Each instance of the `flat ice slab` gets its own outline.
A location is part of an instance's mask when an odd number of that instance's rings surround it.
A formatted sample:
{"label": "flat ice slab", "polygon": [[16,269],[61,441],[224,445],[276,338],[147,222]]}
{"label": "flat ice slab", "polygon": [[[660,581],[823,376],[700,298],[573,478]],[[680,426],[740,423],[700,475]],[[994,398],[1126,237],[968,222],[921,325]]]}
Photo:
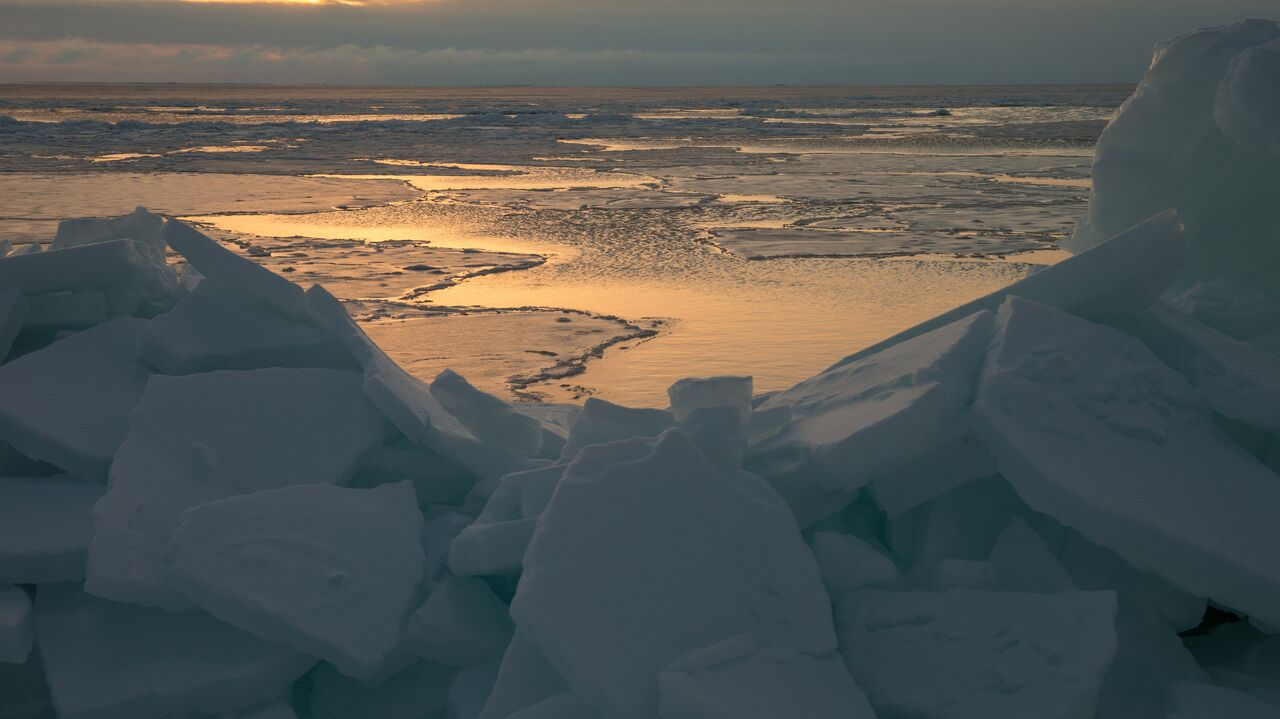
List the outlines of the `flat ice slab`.
{"label": "flat ice slab", "polygon": [[545,655],[577,695],[591,703],[604,716],[650,718],[658,711],[657,673],[670,662],[695,649],[741,634],[755,635],[777,648],[821,655],[833,650],[834,640],[828,601],[814,556],[804,544],[789,510],[768,485],[752,475],[720,473],[679,430],[670,430],[656,440],[638,440],[588,448],[571,464],[542,516],[524,561],[524,572],[511,611],[519,628]]}
{"label": "flat ice slab", "polygon": [[159,719],[190,714],[234,711],[275,698],[316,661],[282,645],[263,640],[213,619],[203,612],[170,613],[93,598],[69,583],[40,586],[34,612],[36,637],[54,705],[61,719]]}
{"label": "flat ice slab", "polygon": [[422,575],[424,556],[420,538],[423,522],[410,481],[369,489],[352,489],[312,484],[263,491],[204,504],[187,511],[170,544],[169,580],[193,602],[226,622],[325,660],[350,676],[371,677],[399,641],[401,628]]}
{"label": "flat ice slab", "polygon": [[881,717],[929,717],[933,719],[990,719],[994,717],[1034,717],[1038,719],[1092,719],[1100,685],[1116,650],[1114,622],[1118,606],[1112,592],[1072,592],[1057,594],[1031,594],[958,590],[946,592],[900,592],[868,590],[843,595],[837,599],[836,615],[842,653],[853,677]]}
{"label": "flat ice slab", "polygon": [[275,312],[285,317],[305,322],[307,316],[304,292],[299,286],[272,272],[251,259],[238,255],[185,223],[171,219],[164,224],[163,237],[173,250],[183,255],[204,278],[223,292],[249,305]]}
{"label": "flat ice slab", "polygon": [[185,510],[218,499],[297,484],[338,484],[348,479],[363,456],[382,442],[383,419],[364,397],[358,373],[318,369],[264,369],[248,371],[223,371],[177,377],[153,376],[133,417],[132,428],[112,467],[109,490],[95,507],[93,535],[88,554],[86,590],[102,597],[176,609],[192,606],[163,580],[169,541]]}
{"label": "flat ice slab", "polygon": [[752,447],[752,455],[767,461],[776,456],[789,457],[825,489],[856,490],[880,473],[895,469],[935,448],[958,441],[963,430],[962,415],[966,412],[993,331],[994,319],[991,312],[980,311],[946,326],[905,341],[875,355],[831,369],[769,398],[759,409],[789,406],[792,420],[780,432]]}
{"label": "flat ice slab", "polygon": [[176,274],[166,265],[163,252],[144,243],[126,239],[122,239],[50,251],[10,255],[0,259],[0,289],[20,288],[26,294],[116,286],[127,286],[137,290],[143,298],[157,298],[168,294],[176,285]]}
{"label": "flat ice slab", "polygon": [[165,218],[150,212],[144,207],[139,206],[130,214],[109,218],[79,218],[61,221],[58,225],[56,233],[49,249],[55,250],[118,239],[126,239],[138,241],[151,246],[162,252],[165,248],[165,241],[161,234]]}
{"label": "flat ice slab", "polygon": [[37,584],[41,583],[83,580],[86,549],[89,542],[92,508],[106,490],[102,484],[64,476],[20,478],[0,477],[0,582]]}
{"label": "flat ice slab", "polygon": [[31,458],[48,462],[82,479],[104,482],[117,449],[129,432],[131,412],[138,403],[151,372],[134,360],[134,348],[148,321],[124,317],[65,338],[0,367],[0,437]]}
{"label": "flat ice slab", "polygon": [[1280,554],[1260,549],[1280,545],[1280,523],[1275,522],[1275,508],[1280,506],[1280,485],[1275,474],[1229,442],[1212,424],[1196,392],[1136,339],[1026,299],[1012,298],[1000,309],[998,331],[973,411],[975,432],[997,458],[1000,470],[1031,508],[1048,515],[1102,546],[1110,548],[1136,568],[1151,571],[1192,594],[1207,597],[1273,625],[1280,625]]}

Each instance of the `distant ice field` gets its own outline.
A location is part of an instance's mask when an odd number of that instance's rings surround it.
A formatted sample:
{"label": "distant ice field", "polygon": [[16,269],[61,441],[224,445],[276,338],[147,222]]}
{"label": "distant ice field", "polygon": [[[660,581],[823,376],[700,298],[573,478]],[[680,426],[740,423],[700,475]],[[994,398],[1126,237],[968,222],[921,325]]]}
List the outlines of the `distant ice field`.
{"label": "distant ice field", "polygon": [[1131,87],[709,88],[631,89],[539,88],[299,88],[88,86],[0,86],[0,234],[18,244],[49,238],[59,218],[127,212],[138,199],[159,211],[196,220],[244,252],[299,282],[329,285],[386,349],[425,379],[451,366],[487,390],[526,400],[570,400],[595,395],[632,405],[663,405],[666,387],[680,376],[753,373],[758,391],[786,388],[837,360],[932,315],[1005,285],[1064,256],[1057,248],[1086,208],[1093,142]]}

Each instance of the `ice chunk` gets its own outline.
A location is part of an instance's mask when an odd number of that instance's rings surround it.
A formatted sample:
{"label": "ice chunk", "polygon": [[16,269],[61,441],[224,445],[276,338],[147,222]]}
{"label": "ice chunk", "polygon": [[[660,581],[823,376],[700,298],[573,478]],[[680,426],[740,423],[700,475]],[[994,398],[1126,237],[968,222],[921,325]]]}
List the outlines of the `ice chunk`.
{"label": "ice chunk", "polygon": [[667,391],[671,404],[671,411],[677,422],[684,422],[692,412],[699,409],[717,407],[732,407],[740,412],[743,425],[748,425],[750,421],[753,380],[748,376],[718,376],[706,378],[688,378],[680,380],[670,386]]}
{"label": "ice chunk", "polygon": [[653,717],[659,703],[655,677],[666,664],[696,648],[744,633],[758,636],[777,648],[815,654],[831,652],[834,644],[828,601],[814,557],[803,543],[787,507],[766,484],[748,473],[722,474],[676,429],[656,440],[639,440],[596,447],[582,454],[569,468],[538,523],[511,612],[519,628],[542,651],[575,693],[609,717]]}
{"label": "ice chunk", "polygon": [[134,361],[134,348],[147,321],[124,317],[68,337],[0,367],[0,437],[31,458],[48,462],[86,480],[105,481],[113,457],[129,431],[130,414],[139,401],[150,372]]}
{"label": "ice chunk", "polygon": [[49,249],[56,250],[88,244],[118,239],[127,239],[141,242],[163,252],[166,244],[162,234],[164,220],[161,216],[151,213],[144,207],[139,206],[132,213],[117,217],[104,219],[92,218],[80,218],[62,221],[58,225],[56,233]]}
{"label": "ice chunk", "polygon": [[1234,279],[1219,279],[1199,282],[1184,291],[1163,297],[1163,303],[1192,317],[1196,320],[1236,339],[1246,340],[1280,327],[1280,302],[1268,296],[1258,288]]}
{"label": "ice chunk", "polygon": [[86,590],[103,597],[175,609],[191,606],[164,581],[167,545],[185,510],[215,500],[255,491],[299,484],[337,484],[348,480],[361,458],[383,440],[383,419],[362,395],[359,373],[318,369],[263,369],[248,371],[223,371],[177,377],[154,376],[133,416],[133,426],[112,467],[109,490],[94,508],[94,530],[88,553]]}
{"label": "ice chunk", "polygon": [[1154,212],[1175,207],[1186,224],[1188,248],[1187,280],[1226,277],[1252,278],[1261,287],[1274,286],[1276,270],[1280,268],[1280,243],[1274,242],[1280,222],[1280,208],[1268,200],[1280,182],[1280,170],[1275,147],[1275,98],[1280,81],[1274,70],[1280,26],[1273,21],[1251,20],[1228,26],[1205,29],[1159,44],[1146,77],[1103,132],[1097,144],[1092,171],[1093,188],[1088,214],[1066,246],[1074,250],[1089,247]]}
{"label": "ice chunk", "polygon": [[447,705],[449,719],[477,719],[495,682],[498,669],[497,662],[463,670],[456,675],[448,693]]}
{"label": "ice chunk", "polygon": [[542,444],[542,428],[539,422],[533,418],[519,413],[506,403],[494,396],[478,390],[459,375],[446,368],[433,381],[429,389],[437,401],[478,439],[485,444],[520,455],[531,456],[537,454]]}
{"label": "ice chunk", "polygon": [[567,442],[561,454],[563,459],[571,459],[588,446],[630,439],[634,437],[650,437],[658,435],[676,424],[674,417],[665,410],[629,408],[590,396],[584,403],[581,411],[574,419]]}
{"label": "ice chunk", "polygon": [[172,310],[154,319],[140,338],[138,356],[163,374],[190,374],[225,369],[253,369],[269,367],[315,367],[345,369],[354,367],[354,361],[338,343],[312,326],[285,319],[275,314],[249,308],[228,297],[214,286],[201,283]]}
{"label": "ice chunk", "polygon": [[454,676],[454,669],[424,661],[418,662],[375,684],[370,684],[347,677],[329,665],[321,664],[311,675],[310,718],[315,719],[430,719],[441,716],[446,704],[449,688]]}
{"label": "ice chunk", "polygon": [[263,640],[222,623],[201,612],[173,614],[94,598],[65,583],[40,586],[34,611],[35,635],[58,716],[70,719],[155,719],[198,712],[215,713],[241,709],[276,697],[315,661],[282,645]]}
{"label": "ice chunk", "polygon": [[827,531],[814,532],[812,543],[820,567],[823,580],[829,592],[833,594],[840,592],[868,588],[888,588],[900,586],[904,583],[904,577],[892,559],[865,541],[856,537]]}
{"label": "ice chunk", "polygon": [[781,405],[791,406],[792,422],[778,433],[752,447],[750,465],[779,463],[784,456],[810,481],[826,489],[849,491],[860,488],[875,476],[893,470],[931,450],[959,439],[963,428],[962,417],[973,395],[974,385],[992,333],[993,317],[990,312],[980,312],[864,359],[829,370],[773,396],[760,406],[762,410]]}
{"label": "ice chunk", "polygon": [[1013,297],[1000,311],[1000,327],[974,409],[974,429],[996,456],[1002,473],[1029,505],[1112,550],[1136,568],[1153,571],[1186,591],[1214,599],[1270,623],[1280,623],[1280,555],[1257,552],[1257,547],[1280,543],[1280,530],[1271,508],[1280,505],[1280,483],[1271,471],[1223,440],[1201,409],[1193,389],[1135,339],[1045,306]]}
{"label": "ice chunk", "polygon": [[1007,482],[997,476],[972,481],[947,492],[937,499],[890,519],[888,526],[888,546],[906,567],[924,567],[946,559],[986,561],[1002,532],[1013,517],[1032,514]]}
{"label": "ice chunk", "polygon": [[1280,358],[1217,331],[1180,312],[1155,308],[1136,319],[1140,337],[1162,360],[1183,374],[1202,394],[1206,401],[1220,414],[1269,432],[1280,432]]}
{"label": "ice chunk", "polygon": [[408,374],[394,362],[358,327],[338,300],[317,284],[306,292],[308,310],[316,324],[344,345],[364,370],[364,390],[369,399],[408,439],[460,464],[480,477],[496,479],[510,472],[528,468],[534,464],[531,460],[481,443],[433,397],[427,385]]}
{"label": "ice chunk", "polygon": [[881,717],[929,717],[939,719],[1018,717],[1089,719],[1093,716],[1099,688],[1117,647],[1115,633],[1116,599],[1111,592],[1072,592],[1055,594],[955,591],[942,593],[866,590],[839,596],[836,611],[842,653],[852,676]]}
{"label": "ice chunk", "polygon": [[744,454],[748,439],[749,414],[737,407],[727,406],[711,406],[691,410],[680,425],[681,430],[700,450],[713,465],[724,471],[736,471],[742,468]]}
{"label": "ice chunk", "polygon": [[550,665],[544,655],[540,652],[517,629],[502,659],[496,682],[478,719],[505,719],[516,712],[568,691],[568,687],[564,680]]}
{"label": "ice chunk", "polygon": [[500,522],[477,522],[464,529],[451,543],[448,556],[449,569],[456,574],[465,576],[511,574],[520,572],[526,552],[535,531],[537,516]]}
{"label": "ice chunk", "polygon": [[803,717],[807,719],[876,719],[866,697],[853,681],[838,654],[819,658],[801,654],[773,651],[761,646],[750,637],[735,637],[708,648],[694,651],[671,663],[658,677],[661,696],[661,716],[665,719],[776,719],[782,717]]}
{"label": "ice chunk", "polygon": [[23,589],[16,586],[0,584],[0,663],[21,664],[27,661],[32,647],[33,635],[31,620],[31,600]]}
{"label": "ice chunk", "polygon": [[423,605],[411,614],[406,624],[402,650],[441,664],[466,668],[501,658],[512,636],[513,627],[506,607],[482,580],[471,577],[452,577],[443,581],[434,588]]}
{"label": "ice chunk", "polygon": [[544,700],[511,714],[508,719],[598,719],[599,715],[587,703],[570,693],[562,693]]}
{"label": "ice chunk", "polygon": [[27,296],[27,309],[23,323],[23,330],[52,330],[64,328],[78,328],[92,326],[106,321],[116,314],[132,314],[132,307],[128,312],[114,313],[104,291],[96,289],[42,293]]}
{"label": "ice chunk", "polygon": [[176,287],[176,274],[166,265],[163,252],[140,242],[129,240],[115,240],[59,250],[33,253],[15,253],[0,259],[0,289],[18,288],[28,294],[127,285],[133,287],[144,299],[158,299],[169,295]]}
{"label": "ice chunk", "polygon": [[446,575],[449,546],[457,535],[472,522],[471,518],[455,512],[449,512],[425,521],[422,537],[424,552],[424,563],[422,591],[427,593]]}
{"label": "ice chunk", "polygon": [[1183,268],[1185,250],[1182,225],[1176,212],[1166,211],[1143,220],[1150,212],[1115,230],[1118,234],[1088,251],[1043,269],[1016,283],[917,325],[841,360],[835,367],[858,361],[912,338],[944,326],[980,310],[995,310],[1009,297],[1020,297],[1049,305],[1083,317],[1105,319],[1127,315],[1146,307],[1156,300]]}
{"label": "ice chunk", "polygon": [[1172,627],[1163,621],[1147,619],[1124,609],[1123,598],[1116,624],[1118,643],[1117,652],[1100,690],[1096,719],[1164,719],[1165,695],[1171,685],[1182,680],[1203,681],[1205,676]]}
{"label": "ice chunk", "polygon": [[911,587],[939,592],[961,589],[968,590],[997,590],[993,570],[988,562],[963,559],[944,559],[931,564],[925,564],[914,567],[908,573],[908,583]]}
{"label": "ice chunk", "polygon": [[941,496],[953,489],[973,480],[997,474],[996,460],[983,445],[968,436],[956,441],[942,446],[895,470],[876,477],[869,485],[869,490],[889,517],[894,517]]}
{"label": "ice chunk", "polygon": [[259,707],[248,709],[233,715],[224,715],[221,719],[298,719],[296,714],[288,703],[282,701]]}
{"label": "ice chunk", "polygon": [[1280,716],[1280,705],[1267,702],[1253,697],[1243,692],[1210,684],[1183,681],[1171,687],[1168,694],[1168,710],[1167,719],[1221,719],[1227,717],[1231,719],[1275,719]]}
{"label": "ice chunk", "polygon": [[272,272],[251,259],[238,255],[181,221],[171,218],[164,226],[163,237],[171,248],[185,257],[205,278],[201,284],[215,285],[224,294],[248,305],[275,312],[287,318],[303,322],[309,321],[305,297],[301,287]]}
{"label": "ice chunk", "polygon": [[27,305],[22,292],[18,289],[9,289],[0,291],[0,363],[8,356],[14,341],[24,324]]}
{"label": "ice chunk", "polygon": [[430,505],[457,504],[463,501],[478,479],[462,467],[432,451],[418,445],[403,446],[399,443],[379,448],[363,463],[357,475],[352,479],[351,487],[371,487],[391,482],[409,480],[413,482],[418,495],[419,505],[424,508]]}
{"label": "ice chunk", "polygon": [[410,482],[363,490],[312,484],[275,489],[213,502],[188,510],[173,536],[169,569],[172,584],[194,603],[219,618],[262,637],[280,641],[333,664],[344,673],[358,677],[372,677],[399,640],[401,626],[422,575],[424,560],[420,539],[423,521]]}
{"label": "ice chunk", "polygon": [[102,484],[64,477],[0,478],[0,582],[25,583],[31,584],[83,580],[86,550],[90,537],[91,510],[106,489]]}
{"label": "ice chunk", "polygon": [[993,571],[997,588],[1006,591],[1052,593],[1072,591],[1078,588],[1066,570],[1035,531],[1021,519],[1015,516],[1000,535],[987,561]]}

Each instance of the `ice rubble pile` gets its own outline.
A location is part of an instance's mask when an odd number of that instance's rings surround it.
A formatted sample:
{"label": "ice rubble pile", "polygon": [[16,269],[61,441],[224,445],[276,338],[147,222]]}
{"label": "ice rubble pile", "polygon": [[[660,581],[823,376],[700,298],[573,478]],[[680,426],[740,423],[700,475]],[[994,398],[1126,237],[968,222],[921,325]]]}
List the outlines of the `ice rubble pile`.
{"label": "ice rubble pile", "polygon": [[[429,385],[409,376],[384,355],[321,286],[305,291],[182,224],[140,211],[121,219],[65,222],[50,250],[0,258],[0,557],[0,716],[81,719],[212,717],[351,719],[626,719],[1094,717],[1129,718],[1280,717],[1280,357],[1265,339],[1280,329],[1273,298],[1240,276],[1208,277],[1185,287],[1187,246],[1228,241],[1185,232],[1175,212],[1162,212],[1067,261],[851,358],[784,392],[756,396],[747,377],[689,378],[670,387],[670,409],[633,409],[591,399],[582,407],[512,407],[447,371]],[[1154,84],[1172,83],[1166,64],[1200,84],[1224,62],[1186,60],[1197,47],[1256,44],[1274,27],[1249,24],[1188,37],[1169,47],[1108,135],[1117,135]],[[1263,101],[1241,96],[1275,52],[1260,44],[1231,60],[1230,108]],[[1222,110],[1233,141],[1274,129]],[[165,260],[166,247],[186,262],[180,278]],[[1100,184],[1095,208],[1116,202]]]}

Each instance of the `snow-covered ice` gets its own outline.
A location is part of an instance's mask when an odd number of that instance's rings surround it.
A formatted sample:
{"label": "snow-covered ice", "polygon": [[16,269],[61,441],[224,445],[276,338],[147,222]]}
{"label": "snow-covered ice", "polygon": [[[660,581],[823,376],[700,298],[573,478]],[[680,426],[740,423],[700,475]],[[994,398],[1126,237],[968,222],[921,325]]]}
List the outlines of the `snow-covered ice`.
{"label": "snow-covered ice", "polygon": [[319,484],[296,485],[208,502],[185,512],[170,545],[167,579],[193,603],[230,624],[328,661],[344,673],[358,677],[372,677],[399,642],[401,627],[421,577],[424,559],[420,538],[423,523],[411,483],[405,482],[371,489],[351,489]]}

